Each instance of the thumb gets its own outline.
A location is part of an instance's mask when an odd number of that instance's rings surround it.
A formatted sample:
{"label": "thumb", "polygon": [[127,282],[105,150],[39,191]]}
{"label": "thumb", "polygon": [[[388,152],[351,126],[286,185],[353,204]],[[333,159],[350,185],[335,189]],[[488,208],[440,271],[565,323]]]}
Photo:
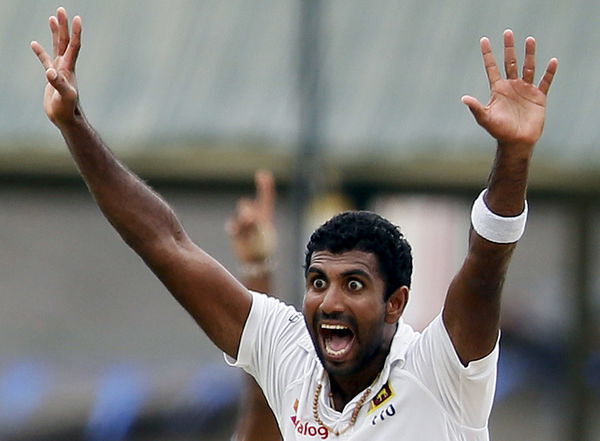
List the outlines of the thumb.
{"label": "thumb", "polygon": [[460,98],[463,104],[467,105],[469,109],[472,113],[478,122],[483,116],[484,111],[484,107],[476,98],[466,95]]}
{"label": "thumb", "polygon": [[76,92],[74,88],[68,82],[64,74],[54,68],[50,68],[46,70],[46,77],[48,81],[56,90],[60,94],[63,99],[70,100],[74,100],[76,97]]}

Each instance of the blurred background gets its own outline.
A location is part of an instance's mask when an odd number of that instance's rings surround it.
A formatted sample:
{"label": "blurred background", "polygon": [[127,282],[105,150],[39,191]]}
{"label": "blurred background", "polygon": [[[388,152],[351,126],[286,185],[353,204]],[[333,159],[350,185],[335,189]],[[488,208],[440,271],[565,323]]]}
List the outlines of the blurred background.
{"label": "blurred background", "polygon": [[[223,226],[240,196],[253,194],[253,173],[258,168],[272,169],[278,182],[277,227],[280,233],[275,295],[300,306],[302,249],[311,228],[338,210],[350,207],[376,210],[400,225],[414,248],[415,273],[407,320],[420,329],[438,313],[446,288],[465,254],[471,202],[485,185],[495,147],[459,99],[465,93],[486,101],[488,87],[479,52],[479,37],[487,35],[498,52],[504,28],[514,29],[521,57],[524,38],[533,34],[538,40],[538,76],[553,55],[560,59],[559,71],[550,92],[545,133],[536,150],[529,188],[530,220],[511,267],[504,294],[503,327],[497,396],[489,427],[493,440],[600,441],[600,223],[600,148],[597,104],[600,100],[600,3],[592,0],[414,1],[360,0],[226,0],[66,0],[61,5],[83,17],[83,45],[78,64],[79,94],[88,117],[119,157],[170,201],[193,239],[235,273],[238,269]],[[231,435],[241,383],[240,372],[226,366],[219,352],[103,219],[69,159],[61,137],[42,112],[43,71],[28,45],[34,39],[51,48],[47,19],[61,4],[45,0],[1,0],[0,13],[0,440],[226,440]]]}

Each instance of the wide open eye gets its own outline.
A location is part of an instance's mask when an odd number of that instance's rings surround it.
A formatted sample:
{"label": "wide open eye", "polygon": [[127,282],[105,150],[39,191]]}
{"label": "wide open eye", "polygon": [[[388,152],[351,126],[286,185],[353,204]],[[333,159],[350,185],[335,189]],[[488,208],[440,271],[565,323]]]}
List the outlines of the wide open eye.
{"label": "wide open eye", "polygon": [[353,279],[348,282],[348,287],[350,291],[358,291],[362,289],[363,289],[364,286],[363,283],[358,280],[354,279]]}
{"label": "wide open eye", "polygon": [[316,289],[320,290],[325,288],[326,286],[326,281],[322,278],[316,278],[312,280],[312,286]]}

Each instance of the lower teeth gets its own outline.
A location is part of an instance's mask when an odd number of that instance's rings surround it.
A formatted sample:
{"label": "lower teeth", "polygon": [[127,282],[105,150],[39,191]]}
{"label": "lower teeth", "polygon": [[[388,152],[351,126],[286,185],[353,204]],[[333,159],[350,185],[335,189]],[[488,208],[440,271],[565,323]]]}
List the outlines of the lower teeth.
{"label": "lower teeth", "polygon": [[347,347],[343,348],[339,350],[334,350],[328,346],[327,347],[327,343],[325,346],[326,351],[329,355],[338,356],[343,354],[347,352],[349,348]]}

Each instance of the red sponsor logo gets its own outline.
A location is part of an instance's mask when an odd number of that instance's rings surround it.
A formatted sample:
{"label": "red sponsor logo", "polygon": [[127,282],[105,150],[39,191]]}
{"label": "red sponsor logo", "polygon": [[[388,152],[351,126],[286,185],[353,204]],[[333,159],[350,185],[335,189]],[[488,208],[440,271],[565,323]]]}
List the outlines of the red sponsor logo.
{"label": "red sponsor logo", "polygon": [[[325,427],[312,424],[308,422],[302,422],[296,415],[292,415],[291,420],[297,433],[304,436],[314,438],[327,439],[329,435],[329,431]],[[297,412],[298,404],[298,400],[295,401],[294,407],[294,411]]]}

